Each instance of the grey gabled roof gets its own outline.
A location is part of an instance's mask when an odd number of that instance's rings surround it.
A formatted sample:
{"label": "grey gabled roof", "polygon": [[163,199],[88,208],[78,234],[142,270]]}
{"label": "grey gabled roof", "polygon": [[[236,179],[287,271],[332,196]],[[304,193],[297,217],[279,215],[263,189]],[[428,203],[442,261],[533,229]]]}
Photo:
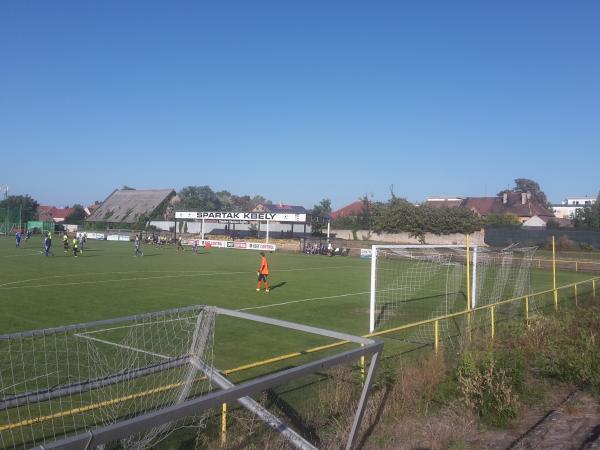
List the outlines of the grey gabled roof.
{"label": "grey gabled roof", "polygon": [[164,201],[170,196],[175,194],[174,189],[151,189],[149,190],[115,190],[86,220],[90,222],[132,223],[136,223],[140,216],[145,215],[149,215]]}

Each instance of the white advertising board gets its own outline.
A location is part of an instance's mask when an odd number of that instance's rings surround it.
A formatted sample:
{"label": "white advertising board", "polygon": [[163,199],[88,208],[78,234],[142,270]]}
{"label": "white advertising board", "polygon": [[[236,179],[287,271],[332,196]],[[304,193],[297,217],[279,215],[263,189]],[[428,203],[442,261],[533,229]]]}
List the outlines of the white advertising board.
{"label": "white advertising board", "polygon": [[290,222],[297,222],[302,223],[306,222],[307,216],[306,214],[273,213],[253,212],[186,212],[180,211],[175,213],[175,218],[188,219],[226,220],[245,221],[261,221]]}
{"label": "white advertising board", "polygon": [[[199,246],[203,246],[208,242],[212,247],[219,248],[229,248],[247,250],[275,251],[277,245],[273,244],[254,242],[236,241],[214,240],[204,240],[198,239]],[[195,240],[191,239],[189,240],[183,240],[182,243],[188,245],[192,245]]]}
{"label": "white advertising board", "polygon": [[[90,232],[88,233],[87,234],[87,239],[94,240],[103,240],[106,238],[105,237],[104,233],[100,233]],[[85,233],[83,232],[77,232],[77,236],[78,238],[80,237]]]}
{"label": "white advertising board", "polygon": [[106,240],[111,241],[121,241],[128,242],[130,241],[130,237],[127,235],[108,235],[106,239]]}

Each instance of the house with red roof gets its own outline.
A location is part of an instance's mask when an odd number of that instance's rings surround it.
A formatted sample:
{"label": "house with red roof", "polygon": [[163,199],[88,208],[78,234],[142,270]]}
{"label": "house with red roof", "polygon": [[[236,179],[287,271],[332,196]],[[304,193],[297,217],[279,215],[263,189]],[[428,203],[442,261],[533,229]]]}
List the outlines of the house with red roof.
{"label": "house with red roof", "polygon": [[358,200],[335,211],[334,211],[329,214],[332,220],[335,220],[342,217],[354,217],[362,215],[364,211],[364,203],[362,200]]}
{"label": "house with red roof", "polygon": [[551,218],[555,217],[553,212],[545,207],[529,192],[523,192],[519,190],[507,191],[498,196],[492,197],[474,197],[458,198],[460,197],[446,198],[442,197],[436,198],[428,198],[425,205],[435,208],[450,207],[450,208],[459,207],[467,208],[483,217],[493,214],[511,214],[515,216],[523,223],[524,223],[535,217],[539,218],[545,223]]}
{"label": "house with red roof", "polygon": [[493,214],[511,214],[518,217],[521,222],[525,222],[536,216],[545,221],[555,217],[553,212],[544,206],[529,192],[524,192],[517,190],[504,192],[503,194],[495,197],[468,197],[462,202],[461,207],[468,208],[480,215],[484,217]]}
{"label": "house with red roof", "polygon": [[59,208],[52,206],[48,206],[40,205],[37,209],[37,213],[39,221],[49,222],[53,222],[57,223],[65,221],[65,219],[76,210],[73,208]]}

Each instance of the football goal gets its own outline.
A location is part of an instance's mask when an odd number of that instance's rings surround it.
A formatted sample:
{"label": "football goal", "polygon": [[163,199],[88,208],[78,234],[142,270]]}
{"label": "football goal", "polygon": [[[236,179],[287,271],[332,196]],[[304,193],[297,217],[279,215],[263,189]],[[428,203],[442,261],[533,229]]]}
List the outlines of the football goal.
{"label": "football goal", "polygon": [[[530,292],[530,267],[535,248],[511,247],[499,250],[485,247],[452,245],[372,245],[369,332],[384,328],[390,328],[418,322],[524,295]],[[460,320],[440,321],[440,333],[445,333],[447,337],[460,332]],[[419,336],[412,336],[413,340],[433,342],[433,326],[424,326],[414,330]],[[512,304],[503,308],[499,313],[511,314],[518,305]]]}
{"label": "football goal", "polygon": [[[355,390],[357,405],[347,436],[346,449],[354,446],[383,345],[375,340],[216,307],[198,305],[171,310],[34,331],[0,335],[0,448],[10,449],[25,448],[113,448],[140,449],[175,446],[174,442],[181,442],[183,434],[193,432],[198,440],[214,447],[215,411],[222,410],[221,439],[225,437],[227,404],[240,405],[229,414],[238,425],[234,430],[240,434],[245,419],[252,423],[257,419],[265,424],[264,429],[285,440],[286,446],[306,450],[315,448],[314,443],[289,426],[280,416],[287,408],[279,407],[276,414],[269,409],[273,402],[264,400],[264,394],[283,403],[283,398],[303,404],[320,398],[303,394],[300,399],[293,397],[300,381],[308,383],[312,392],[314,382],[326,383],[325,371],[354,364],[370,356],[363,384]],[[283,369],[269,367],[257,372],[260,365],[270,360],[237,366],[238,373],[246,367],[256,370],[236,384],[215,366],[216,355],[226,347],[231,354],[234,343],[240,347],[237,332],[245,326],[249,332],[244,341],[248,345],[254,326],[292,335],[308,334],[329,343],[324,348],[339,348],[339,352],[292,363],[288,360]],[[226,324],[237,323],[234,330],[226,328],[216,333],[217,317]],[[232,341],[220,342],[215,336],[225,337],[231,332]],[[307,415],[317,407],[315,403],[307,406]]]}

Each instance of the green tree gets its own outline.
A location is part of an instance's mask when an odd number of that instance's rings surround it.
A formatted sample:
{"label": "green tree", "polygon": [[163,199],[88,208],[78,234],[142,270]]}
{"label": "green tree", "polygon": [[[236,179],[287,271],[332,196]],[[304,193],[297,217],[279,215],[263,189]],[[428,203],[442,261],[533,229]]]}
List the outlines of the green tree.
{"label": "green tree", "polygon": [[402,198],[393,197],[387,204],[378,204],[373,210],[374,225],[373,223],[373,231],[387,233],[406,232],[424,242],[426,233],[432,233],[438,235],[444,235],[456,233],[470,233],[482,229],[483,221],[479,216],[467,208],[434,208],[425,205],[417,206]]}
{"label": "green tree", "polygon": [[592,205],[587,207],[581,208],[576,210],[575,215],[573,222],[575,227],[580,228],[585,228],[596,231],[600,231],[600,192],[597,197],[596,202]]}
{"label": "green tree", "polygon": [[15,196],[9,196],[0,202],[0,209],[9,208],[12,217],[18,217],[19,211],[21,216],[21,220],[23,223],[36,218],[37,214],[38,202],[28,195],[19,195]]}
{"label": "green tree", "polygon": [[[311,215],[318,217],[323,217],[328,215],[332,212],[331,204],[331,200],[327,198],[323,198],[319,203],[315,205],[310,212]],[[317,235],[322,233],[323,224],[319,223],[313,223],[311,228],[313,234]]]}
{"label": "green tree", "polygon": [[512,214],[489,214],[485,219],[485,226],[490,228],[509,227],[521,227],[522,225],[518,217]]}
{"label": "green tree", "polygon": [[[551,204],[548,200],[545,193],[541,189],[539,184],[535,181],[530,179],[524,178],[518,178],[514,180],[515,186],[513,191],[530,192],[533,198],[539,203],[546,208],[551,210]],[[503,190],[496,195],[501,196],[505,193],[510,192],[510,190]]]}
{"label": "green tree", "polygon": [[179,193],[180,203],[178,209],[194,211],[217,211],[221,210],[221,205],[219,198],[209,186],[186,186]]}
{"label": "green tree", "polygon": [[65,223],[72,224],[82,224],[87,216],[83,206],[79,204],[74,204],[76,205],[73,205],[74,210],[70,215],[65,218]]}

